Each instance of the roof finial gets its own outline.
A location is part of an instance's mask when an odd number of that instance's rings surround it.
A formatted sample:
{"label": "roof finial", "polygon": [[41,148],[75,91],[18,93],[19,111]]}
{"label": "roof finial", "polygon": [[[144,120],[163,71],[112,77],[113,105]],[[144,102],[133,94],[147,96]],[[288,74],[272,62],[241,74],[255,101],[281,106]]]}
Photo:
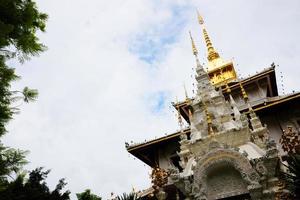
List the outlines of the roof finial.
{"label": "roof finial", "polygon": [[207,52],[207,56],[208,62],[207,71],[210,78],[211,82],[214,86],[223,86],[227,83],[231,81],[236,79],[236,74],[232,61],[226,61],[222,58],[221,58],[219,54],[214,48],[211,41],[205,26],[204,21],[202,17],[197,10],[197,18],[202,30],[204,39],[206,44]]}
{"label": "roof finial", "polygon": [[189,33],[192,45],[192,50],[194,55],[197,56],[198,55],[198,51],[194,42],[193,38],[191,34],[191,31],[189,31]]}
{"label": "roof finial", "polygon": [[217,51],[215,51],[215,50],[210,39],[206,29],[204,25],[204,21],[202,17],[199,13],[197,9],[197,11],[198,21],[202,28],[203,34],[205,40],[208,53],[207,59],[210,61],[214,60],[215,59],[220,57]]}
{"label": "roof finial", "polygon": [[191,31],[189,31],[190,37],[191,40],[193,53],[196,59],[196,61],[197,67],[201,66],[200,62],[198,58],[198,51],[195,44],[192,36]]}
{"label": "roof finial", "polygon": [[197,11],[198,21],[200,25],[204,24],[204,21],[198,10]]}

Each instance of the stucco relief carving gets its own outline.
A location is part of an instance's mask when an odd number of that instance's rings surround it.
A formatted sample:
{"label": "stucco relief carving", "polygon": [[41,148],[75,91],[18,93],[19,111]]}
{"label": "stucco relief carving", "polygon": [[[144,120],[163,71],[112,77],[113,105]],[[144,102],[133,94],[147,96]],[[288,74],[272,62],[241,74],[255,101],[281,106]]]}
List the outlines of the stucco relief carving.
{"label": "stucco relief carving", "polygon": [[263,161],[260,161],[256,163],[256,171],[262,176],[267,176],[268,171],[264,164],[263,165]]}
{"label": "stucco relief carving", "polygon": [[191,182],[190,177],[181,177],[178,169],[172,169],[174,168],[170,169],[169,170],[170,176],[170,180],[186,197],[189,197],[189,195],[192,191],[192,186]]}
{"label": "stucco relief carving", "polygon": [[[247,184],[247,188],[251,196],[252,191],[257,192],[261,187],[260,182],[260,177],[250,163],[248,159],[238,152],[228,149],[218,148],[211,151],[201,158],[197,158],[197,164],[194,170],[194,178],[193,187],[200,187],[198,191],[202,191],[199,199],[210,199],[207,195],[207,175],[211,170],[217,166],[221,165],[230,166],[240,173],[242,180]],[[233,194],[238,194],[242,191],[235,191],[236,187],[232,187],[232,191],[227,191]],[[193,193],[194,197],[198,197],[200,193]]]}

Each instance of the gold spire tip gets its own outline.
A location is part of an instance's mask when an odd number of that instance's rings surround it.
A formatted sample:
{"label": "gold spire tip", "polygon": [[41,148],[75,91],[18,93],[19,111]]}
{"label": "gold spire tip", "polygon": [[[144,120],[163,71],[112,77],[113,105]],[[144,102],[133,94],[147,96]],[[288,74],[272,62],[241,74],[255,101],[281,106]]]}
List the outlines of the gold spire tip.
{"label": "gold spire tip", "polygon": [[197,13],[198,21],[200,25],[204,24],[204,21],[198,10],[197,9]]}

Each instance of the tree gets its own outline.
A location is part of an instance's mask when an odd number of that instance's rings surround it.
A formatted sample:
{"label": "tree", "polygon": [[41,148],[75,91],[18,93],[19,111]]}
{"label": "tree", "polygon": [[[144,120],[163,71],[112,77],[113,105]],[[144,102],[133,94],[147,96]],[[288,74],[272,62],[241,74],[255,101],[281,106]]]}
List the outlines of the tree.
{"label": "tree", "polygon": [[282,144],[282,149],[287,153],[286,157],[287,165],[285,163],[281,163],[286,167],[287,171],[283,170],[281,173],[283,179],[286,184],[287,189],[294,195],[296,199],[300,199],[300,138],[298,132],[295,130],[290,126],[288,126],[286,130],[283,131],[283,134],[280,140],[281,146]]}
{"label": "tree", "polygon": [[[15,109],[11,107],[11,103],[15,100],[14,93],[10,91],[10,87],[11,83],[19,78],[21,78],[15,74],[14,68],[7,66],[5,61],[17,57],[21,63],[33,56],[37,56],[47,48],[41,43],[36,35],[37,31],[45,32],[45,23],[47,19],[47,15],[38,11],[36,4],[30,0],[0,0],[0,136],[6,132],[5,125],[12,117]],[[37,96],[37,91],[32,92],[29,88],[24,88],[22,95],[30,95]],[[30,100],[24,96],[25,103]]]}
{"label": "tree", "polygon": [[[13,92],[10,91],[10,87],[11,83],[19,78],[21,78],[15,74],[15,69],[6,65],[7,60],[17,57],[22,62],[27,59],[38,54],[46,49],[44,45],[40,43],[38,38],[36,36],[36,31],[45,31],[45,24],[47,17],[47,15],[38,11],[35,2],[28,0],[0,0],[0,136],[6,132],[5,125],[12,117],[15,109],[11,107],[11,103],[16,99]],[[25,102],[29,102],[25,95],[32,95],[29,88],[25,87],[23,92]],[[35,90],[34,94],[36,98],[37,93]]]}
{"label": "tree", "polygon": [[76,195],[78,200],[101,200],[102,198],[94,194],[92,194],[90,189],[86,189],[85,191],[81,193],[77,193]]}
{"label": "tree", "polygon": [[23,165],[24,165],[28,162],[25,159],[26,151],[5,147],[0,143],[0,191],[3,190],[8,183],[8,177],[9,177],[13,180],[12,174],[18,174]]}
{"label": "tree", "polygon": [[[39,12],[35,3],[31,0],[0,0],[0,137],[6,133],[5,125],[19,110],[18,106],[14,106],[14,102],[22,100],[25,102],[29,102],[36,99],[38,93],[36,90],[32,90],[26,87],[21,91],[11,91],[11,83],[20,78],[15,72],[13,67],[7,65],[7,61],[11,59],[17,58],[21,63],[33,56],[37,56],[47,48],[41,43],[35,34],[39,31],[45,32],[45,23],[47,19],[47,15],[45,13]],[[26,163],[25,158],[25,152],[4,146],[0,141],[0,189],[6,184],[8,180],[7,178],[13,176],[10,174],[19,172],[22,166]]]}
{"label": "tree", "polygon": [[288,165],[286,166],[288,170],[286,171],[288,172],[283,172],[283,176],[289,190],[290,191],[295,195],[296,199],[300,199],[300,154],[289,154],[287,157],[287,161]]}
{"label": "tree", "polygon": [[0,199],[7,200],[68,200],[71,198],[69,197],[70,191],[62,192],[62,190],[66,184],[62,178],[59,182],[54,190],[50,191],[45,181],[50,171],[48,170],[44,172],[42,168],[38,168],[30,172],[29,177],[27,181],[25,181],[24,174],[19,175],[14,181],[10,182],[4,190],[0,191]]}
{"label": "tree", "polygon": [[16,56],[22,61],[30,58],[30,56],[36,56],[41,52],[45,50],[45,46],[41,43],[36,35],[36,31],[45,31],[47,15],[38,11],[36,3],[31,0],[0,0],[0,12],[1,10],[0,19],[0,47],[1,51],[6,57],[11,58]]}
{"label": "tree", "polygon": [[117,196],[117,199],[115,200],[142,200],[142,198],[138,197],[136,193],[132,192],[128,194],[127,193],[123,193],[121,196]]}

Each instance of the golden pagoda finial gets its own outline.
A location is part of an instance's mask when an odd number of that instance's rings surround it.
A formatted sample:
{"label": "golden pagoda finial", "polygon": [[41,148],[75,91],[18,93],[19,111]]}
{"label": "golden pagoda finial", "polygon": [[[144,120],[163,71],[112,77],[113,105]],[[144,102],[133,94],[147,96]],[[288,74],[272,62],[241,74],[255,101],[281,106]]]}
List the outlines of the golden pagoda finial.
{"label": "golden pagoda finial", "polygon": [[198,10],[197,11],[198,21],[200,25],[204,24],[204,21]]}
{"label": "golden pagoda finial", "polygon": [[197,10],[198,21],[202,28],[203,33],[206,44],[207,49],[208,53],[207,59],[210,61],[211,61],[220,57],[218,53],[219,52],[216,52],[213,46],[206,29],[204,25],[204,21],[202,17]]}
{"label": "golden pagoda finial", "polygon": [[218,87],[223,86],[227,83],[233,80],[236,80],[236,73],[232,62],[230,61],[226,61],[220,57],[219,53],[215,50],[213,46],[205,26],[204,21],[202,17],[197,10],[197,15],[198,21],[201,27],[206,45],[207,50],[208,68],[208,74],[210,78],[212,84]]}
{"label": "golden pagoda finial", "polygon": [[198,51],[195,44],[192,36],[191,31],[189,31],[189,33],[192,45],[192,50],[194,55],[197,56],[198,55]]}

